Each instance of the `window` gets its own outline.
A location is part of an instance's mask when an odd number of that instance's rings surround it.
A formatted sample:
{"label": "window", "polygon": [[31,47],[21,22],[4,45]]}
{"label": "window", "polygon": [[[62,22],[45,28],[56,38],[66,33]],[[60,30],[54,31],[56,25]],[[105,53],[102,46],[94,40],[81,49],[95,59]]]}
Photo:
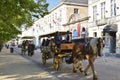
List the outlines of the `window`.
{"label": "window", "polygon": [[62,17],[62,10],[60,10],[60,17]]}
{"label": "window", "polygon": [[57,19],[57,13],[55,13],[55,19]]}
{"label": "window", "polygon": [[78,14],[78,8],[74,8],[74,13]]}
{"label": "window", "polygon": [[97,18],[97,6],[95,6],[97,5],[93,6],[93,20],[94,22]]}
{"label": "window", "polygon": [[62,16],[62,9],[61,11],[60,9],[58,18],[59,22],[61,22]]}
{"label": "window", "polygon": [[111,0],[111,16],[115,16],[116,14],[116,5],[115,0]]}
{"label": "window", "polygon": [[49,20],[51,23],[51,16],[50,14]]}
{"label": "window", "polygon": [[54,14],[52,14],[52,19],[54,19]]}
{"label": "window", "polygon": [[101,19],[104,19],[105,17],[105,2],[101,3]]}

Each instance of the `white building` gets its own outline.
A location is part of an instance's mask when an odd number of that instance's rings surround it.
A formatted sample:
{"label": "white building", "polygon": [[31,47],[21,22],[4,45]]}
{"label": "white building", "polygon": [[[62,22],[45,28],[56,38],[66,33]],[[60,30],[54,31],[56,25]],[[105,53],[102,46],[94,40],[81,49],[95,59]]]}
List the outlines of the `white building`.
{"label": "white building", "polygon": [[[89,0],[83,0],[85,1],[79,0],[81,1],[76,0],[72,1],[73,0],[63,0],[65,1],[61,1],[61,3],[51,10],[50,13],[43,18],[42,18],[38,21],[40,21],[39,24],[40,28],[41,26],[41,35],[44,34],[51,32],[58,31],[65,31],[69,29],[65,27],[62,25],[68,23],[70,16],[76,12],[74,11],[78,12],[76,13],[81,15],[81,19],[82,18],[88,15],[88,14],[87,10],[88,4],[87,1]],[[81,13],[84,7],[85,10],[86,8],[86,10],[83,11],[85,15],[79,13]]]}
{"label": "white building", "polygon": [[[118,48],[120,48],[120,45],[118,45],[118,42],[120,42],[119,39],[120,41],[120,27],[119,29],[120,23],[120,0],[89,0],[89,17],[90,15],[89,24],[89,36],[93,36],[96,35],[97,37],[101,37],[105,36],[105,38],[106,42],[107,42],[105,47],[106,47],[108,53],[111,52],[109,53],[113,53],[117,52],[118,54]],[[105,34],[103,32],[104,30]]]}
{"label": "white building", "polygon": [[61,1],[61,3],[51,10],[48,15],[47,15],[40,19],[36,21],[35,22],[32,27],[33,29],[34,27],[34,35],[36,38],[36,45],[40,46],[39,45],[39,41],[38,43],[39,39],[39,35],[47,34],[48,33],[58,31],[65,31],[69,30],[69,27],[62,26],[64,25],[62,24],[67,24],[69,21],[71,16],[75,16],[72,14],[77,14],[80,16],[76,16],[82,18],[83,18],[87,16],[88,14],[88,0],[73,0],[75,1],[71,0],[63,0],[65,1]]}

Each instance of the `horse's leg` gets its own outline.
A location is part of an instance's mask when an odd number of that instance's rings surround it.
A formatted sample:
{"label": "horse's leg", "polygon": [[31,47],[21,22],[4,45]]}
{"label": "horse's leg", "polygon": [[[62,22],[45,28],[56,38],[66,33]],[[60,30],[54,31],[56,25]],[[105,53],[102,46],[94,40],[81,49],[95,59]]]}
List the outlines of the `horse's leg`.
{"label": "horse's leg", "polygon": [[77,71],[77,64],[78,62],[77,58],[74,58],[73,61],[73,72],[76,73]]}
{"label": "horse's leg", "polygon": [[87,55],[85,56],[88,61],[88,63],[85,69],[84,68],[84,72],[86,76],[90,74],[89,73],[88,71],[90,67],[90,63],[89,62],[90,57],[91,56]]}
{"label": "horse's leg", "polygon": [[93,72],[93,80],[98,80],[97,74],[95,70],[94,64],[95,58],[96,60],[96,55],[95,55],[89,59],[89,63]]}
{"label": "horse's leg", "polygon": [[23,52],[23,56],[25,52],[25,51],[24,49]]}
{"label": "horse's leg", "polygon": [[21,55],[23,55],[23,49],[21,49]]}
{"label": "horse's leg", "polygon": [[84,72],[86,76],[90,74],[89,73],[88,71],[90,67],[90,63],[89,62],[87,66],[84,71]]}
{"label": "horse's leg", "polygon": [[25,48],[24,54],[25,56],[26,50]]}
{"label": "horse's leg", "polygon": [[26,50],[25,48],[24,54],[25,56]]}
{"label": "horse's leg", "polygon": [[93,59],[93,62],[95,61],[96,57],[93,57],[93,58],[89,55],[86,55],[86,57],[89,63],[88,63],[86,68],[85,68],[84,72],[86,76],[90,74],[89,73],[88,71],[91,65],[90,63],[90,59]]}
{"label": "horse's leg", "polygon": [[80,72],[81,72],[85,71],[84,70],[82,59],[81,58],[78,65]]}

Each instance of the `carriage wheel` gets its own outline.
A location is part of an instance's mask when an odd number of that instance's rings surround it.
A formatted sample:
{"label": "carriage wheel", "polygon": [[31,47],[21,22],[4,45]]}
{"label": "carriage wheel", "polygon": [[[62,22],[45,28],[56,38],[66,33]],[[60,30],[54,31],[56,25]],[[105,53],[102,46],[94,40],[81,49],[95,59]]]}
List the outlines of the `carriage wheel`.
{"label": "carriage wheel", "polygon": [[57,70],[59,69],[60,63],[58,57],[54,57],[54,62],[53,60],[54,64],[54,69]]}
{"label": "carriage wheel", "polygon": [[45,66],[46,62],[46,53],[43,53],[42,56],[42,62]]}

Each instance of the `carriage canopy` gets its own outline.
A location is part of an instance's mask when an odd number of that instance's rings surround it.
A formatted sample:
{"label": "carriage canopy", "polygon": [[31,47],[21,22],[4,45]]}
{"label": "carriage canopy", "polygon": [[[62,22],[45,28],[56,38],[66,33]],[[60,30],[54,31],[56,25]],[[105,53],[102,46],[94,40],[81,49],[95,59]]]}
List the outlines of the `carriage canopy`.
{"label": "carriage canopy", "polygon": [[73,34],[71,32],[67,31],[58,31],[50,33],[42,35],[38,36],[40,37],[51,37],[56,35],[56,33],[59,33],[59,35],[64,35],[70,33],[68,34]]}

